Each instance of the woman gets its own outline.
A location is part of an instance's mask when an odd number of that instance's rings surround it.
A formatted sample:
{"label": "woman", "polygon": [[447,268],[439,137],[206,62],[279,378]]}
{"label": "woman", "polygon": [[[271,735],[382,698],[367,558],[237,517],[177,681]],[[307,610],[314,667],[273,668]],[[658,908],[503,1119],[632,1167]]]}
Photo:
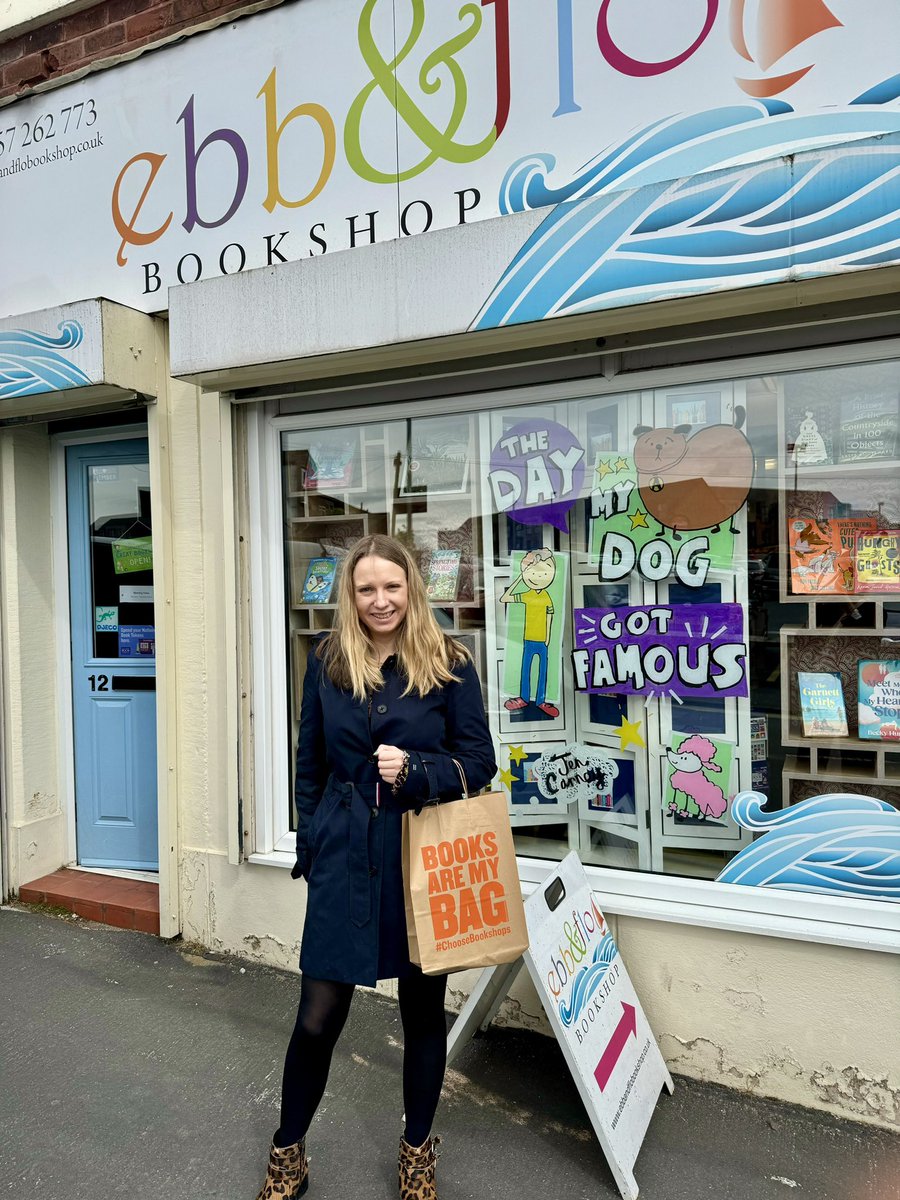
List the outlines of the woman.
{"label": "woman", "polygon": [[422,578],[408,550],[391,538],[377,534],[357,542],[340,571],[335,629],[310,652],[304,682],[296,772],[297,860],[292,876],[308,880],[308,898],[300,961],[302,980],[299,1010],[284,1066],[280,1125],[270,1151],[268,1175],[257,1200],[292,1199],[305,1193],[309,1181],[304,1137],[325,1089],[333,1049],[347,1017],[355,986],[397,976],[399,1005],[404,1034],[403,1090],[406,1124],[400,1143],[399,1186],[401,1200],[435,1200],[435,1141],[430,1134],[446,1066],[445,976],[425,976],[409,959],[401,865],[402,811],[461,795],[459,763],[471,788],[480,789],[495,775],[496,765],[478,678],[465,648],[441,632],[428,603]]}

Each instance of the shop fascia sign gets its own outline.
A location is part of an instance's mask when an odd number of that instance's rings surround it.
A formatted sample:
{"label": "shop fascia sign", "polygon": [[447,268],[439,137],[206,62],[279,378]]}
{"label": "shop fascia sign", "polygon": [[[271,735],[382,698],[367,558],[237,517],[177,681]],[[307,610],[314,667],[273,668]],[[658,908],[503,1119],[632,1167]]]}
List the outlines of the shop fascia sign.
{"label": "shop fascia sign", "polygon": [[[769,10],[754,24],[740,0],[699,0],[687,9],[664,2],[635,6],[612,0],[438,4],[428,0],[306,0],[203,34],[166,50],[10,106],[0,130],[0,226],[18,231],[5,251],[0,313],[44,308],[88,295],[103,295],[151,312],[167,307],[167,287],[564,201],[577,195],[575,184],[556,192],[547,181],[547,171],[565,179],[630,132],[696,109],[756,104],[747,97],[765,97],[770,107],[787,88],[794,112],[816,112],[849,100],[893,72],[892,0],[874,0],[861,12],[835,14],[825,2],[784,4],[796,13],[785,21]],[[631,151],[641,186],[669,176],[655,164],[652,140],[641,138]],[[524,163],[540,167],[524,194],[518,195]],[[735,162],[752,150],[735,146]],[[803,69],[780,70],[799,60]]]}

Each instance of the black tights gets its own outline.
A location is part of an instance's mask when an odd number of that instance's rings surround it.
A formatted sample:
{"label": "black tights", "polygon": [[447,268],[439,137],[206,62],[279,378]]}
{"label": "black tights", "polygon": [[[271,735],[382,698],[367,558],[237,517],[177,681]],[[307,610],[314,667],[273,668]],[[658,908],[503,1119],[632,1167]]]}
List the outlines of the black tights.
{"label": "black tights", "polygon": [[[333,1051],[348,1016],[355,985],[303,977],[297,1020],[287,1051],[284,1068],[280,1127],[274,1139],[278,1146],[289,1146],[303,1139],[324,1094]],[[445,1073],[447,1032],[444,1005],[447,976],[426,976],[417,970],[411,976],[399,979],[398,996],[404,1035],[403,1094],[406,1117],[405,1139],[412,1146],[420,1146],[430,1134]]]}

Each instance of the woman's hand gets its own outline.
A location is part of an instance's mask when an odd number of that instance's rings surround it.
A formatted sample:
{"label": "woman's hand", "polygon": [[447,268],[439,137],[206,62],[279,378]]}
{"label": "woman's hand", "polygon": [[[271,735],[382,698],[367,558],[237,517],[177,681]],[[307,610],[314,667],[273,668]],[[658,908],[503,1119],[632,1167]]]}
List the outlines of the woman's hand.
{"label": "woman's hand", "polygon": [[393,786],[407,758],[407,752],[391,745],[379,745],[375,752],[379,773],[383,781],[389,785]]}

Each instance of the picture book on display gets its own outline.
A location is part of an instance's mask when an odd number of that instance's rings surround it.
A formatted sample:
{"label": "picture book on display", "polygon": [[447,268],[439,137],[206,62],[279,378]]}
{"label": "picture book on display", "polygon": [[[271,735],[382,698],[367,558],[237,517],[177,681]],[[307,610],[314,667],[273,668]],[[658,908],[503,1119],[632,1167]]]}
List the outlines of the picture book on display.
{"label": "picture book on display", "polygon": [[303,590],[303,603],[324,604],[329,603],[335,580],[337,559],[333,557],[321,557],[312,559],[309,564]]}
{"label": "picture book on display", "polygon": [[808,737],[832,737],[847,736],[848,729],[841,676],[837,673],[815,672],[798,672],[798,684],[800,699],[803,734]]}
{"label": "picture book on display", "polygon": [[858,665],[858,716],[859,736],[864,739],[900,741],[900,660],[861,660]]}
{"label": "picture book on display", "polygon": [[873,531],[877,525],[873,518],[835,518],[830,520],[816,521],[803,518],[788,518],[788,540],[790,560],[790,589],[793,594],[852,594],[855,590],[855,566],[857,537],[860,533]]}
{"label": "picture book on display", "polygon": [[900,592],[900,529],[875,529],[858,533],[856,540],[855,567],[855,590],[860,593],[877,592]]}
{"label": "picture book on display", "polygon": [[355,456],[358,446],[353,440],[337,439],[329,441],[314,442],[310,444],[308,463],[302,474],[303,487],[310,491],[327,485],[333,488],[349,486],[353,480]]}
{"label": "picture book on display", "polygon": [[453,602],[457,596],[461,551],[449,549],[447,550],[435,550],[431,554],[424,577],[426,590],[429,600]]}

